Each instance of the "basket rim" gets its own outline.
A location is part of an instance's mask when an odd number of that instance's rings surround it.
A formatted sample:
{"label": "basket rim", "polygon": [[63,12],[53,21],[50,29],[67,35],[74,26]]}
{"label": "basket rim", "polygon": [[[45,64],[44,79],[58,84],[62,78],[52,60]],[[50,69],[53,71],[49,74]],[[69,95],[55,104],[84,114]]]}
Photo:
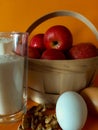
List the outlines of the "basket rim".
{"label": "basket rim", "polygon": [[48,62],[65,62],[63,61],[68,62],[80,62],[87,61],[98,60],[98,56],[96,56],[94,57],[81,59],[71,59],[57,60],[53,60],[43,59],[39,59],[29,58],[28,56],[28,61],[35,61]]}

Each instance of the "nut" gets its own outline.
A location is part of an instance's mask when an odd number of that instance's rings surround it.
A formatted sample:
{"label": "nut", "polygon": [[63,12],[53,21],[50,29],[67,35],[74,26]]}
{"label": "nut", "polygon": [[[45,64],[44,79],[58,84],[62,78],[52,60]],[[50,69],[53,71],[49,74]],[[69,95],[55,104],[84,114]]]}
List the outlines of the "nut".
{"label": "nut", "polygon": [[46,114],[47,109],[50,109],[45,105],[39,104],[38,106],[34,106],[26,112],[26,115],[25,113],[22,119],[22,122],[19,128],[19,130],[61,130],[61,128],[60,128],[56,118],[55,112],[54,114]]}

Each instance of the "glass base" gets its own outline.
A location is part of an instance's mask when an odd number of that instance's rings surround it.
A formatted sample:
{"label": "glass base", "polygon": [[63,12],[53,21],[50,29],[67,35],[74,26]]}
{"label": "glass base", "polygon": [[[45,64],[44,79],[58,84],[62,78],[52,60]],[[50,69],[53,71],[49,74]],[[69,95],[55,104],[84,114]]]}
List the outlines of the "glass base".
{"label": "glass base", "polygon": [[4,116],[0,115],[0,123],[5,123],[16,122],[22,119],[23,114],[26,112],[26,108],[24,108],[24,109],[14,114],[10,115],[6,115]]}

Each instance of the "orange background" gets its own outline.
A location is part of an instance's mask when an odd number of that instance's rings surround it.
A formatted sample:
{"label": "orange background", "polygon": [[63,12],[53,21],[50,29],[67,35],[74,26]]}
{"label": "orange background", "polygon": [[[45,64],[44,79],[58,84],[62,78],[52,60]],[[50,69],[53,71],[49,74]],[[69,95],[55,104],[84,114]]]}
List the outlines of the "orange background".
{"label": "orange background", "polygon": [[[0,31],[26,31],[29,26],[35,21],[42,16],[50,12],[58,10],[68,10],[75,11],[80,13],[89,19],[96,27],[98,30],[98,16],[97,12],[98,6],[98,1],[96,0],[55,0],[14,0],[5,0],[7,1],[0,0]],[[84,41],[90,42],[88,41],[92,42],[97,45],[98,47],[96,38],[93,34],[92,31],[81,22],[73,18],[65,17],[55,18],[51,20],[49,20],[40,25],[38,28],[33,31],[33,34],[41,32],[45,32],[48,27],[55,24],[63,24],[68,27],[71,31],[73,35],[74,39],[74,44]]]}

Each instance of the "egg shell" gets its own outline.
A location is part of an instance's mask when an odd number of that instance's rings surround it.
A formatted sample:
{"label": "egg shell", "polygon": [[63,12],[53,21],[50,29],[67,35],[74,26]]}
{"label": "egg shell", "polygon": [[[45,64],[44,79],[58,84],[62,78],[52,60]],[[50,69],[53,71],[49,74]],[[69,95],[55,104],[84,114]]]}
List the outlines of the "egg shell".
{"label": "egg shell", "polygon": [[56,112],[57,120],[60,126],[63,130],[79,130],[83,127],[85,123],[87,118],[87,114],[88,112],[86,103],[81,95],[76,92],[70,91],[66,91],[68,92],[63,92],[65,93],[61,94],[57,101],[56,106]]}
{"label": "egg shell", "polygon": [[88,87],[82,90],[80,93],[85,100],[86,103],[88,108],[88,112],[93,115],[96,116],[98,116],[98,87],[97,87],[92,86]]}

